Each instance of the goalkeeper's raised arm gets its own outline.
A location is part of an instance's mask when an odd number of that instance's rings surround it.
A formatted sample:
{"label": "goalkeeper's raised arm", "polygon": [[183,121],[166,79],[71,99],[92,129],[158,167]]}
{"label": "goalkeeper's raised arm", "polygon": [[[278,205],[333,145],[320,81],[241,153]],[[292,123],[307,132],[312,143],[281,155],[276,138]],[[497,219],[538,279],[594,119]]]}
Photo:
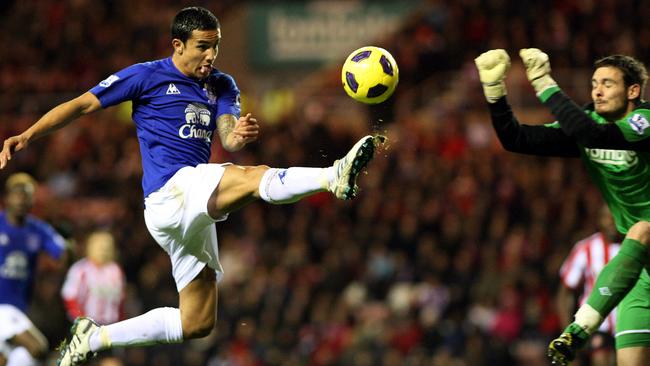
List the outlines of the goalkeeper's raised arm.
{"label": "goalkeeper's raised arm", "polygon": [[506,51],[502,49],[494,49],[486,52],[477,57],[475,61],[479,76],[488,105],[492,122],[496,133],[505,150],[519,153],[545,156],[576,157],[580,156],[577,143],[556,126],[536,125],[521,125],[512,112],[506,98],[505,76],[510,66],[510,59]]}
{"label": "goalkeeper's raised arm", "polygon": [[541,101],[547,106],[557,118],[560,126],[564,132],[584,147],[610,149],[642,151],[650,151],[650,129],[650,104],[643,101],[642,97],[647,79],[647,72],[642,63],[629,56],[617,55],[610,56],[597,60],[594,65],[591,94],[593,103],[586,109],[582,109],[562,92],[550,74],[551,70],[549,58],[545,52],[535,48],[520,50],[520,55],[525,66],[527,76]]}

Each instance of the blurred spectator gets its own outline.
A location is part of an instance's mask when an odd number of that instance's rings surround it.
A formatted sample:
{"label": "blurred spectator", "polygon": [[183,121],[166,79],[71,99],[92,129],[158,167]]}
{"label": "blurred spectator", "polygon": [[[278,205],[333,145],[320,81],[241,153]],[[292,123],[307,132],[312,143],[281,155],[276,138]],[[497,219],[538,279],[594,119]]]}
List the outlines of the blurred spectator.
{"label": "blurred spectator", "polygon": [[108,231],[95,231],[88,236],[86,247],[86,257],[79,260],[70,267],[62,287],[61,292],[68,315],[71,321],[80,316],[88,316],[100,324],[111,324],[123,319],[123,313],[122,309],[125,293],[125,281],[123,272],[116,261],[114,238]]}

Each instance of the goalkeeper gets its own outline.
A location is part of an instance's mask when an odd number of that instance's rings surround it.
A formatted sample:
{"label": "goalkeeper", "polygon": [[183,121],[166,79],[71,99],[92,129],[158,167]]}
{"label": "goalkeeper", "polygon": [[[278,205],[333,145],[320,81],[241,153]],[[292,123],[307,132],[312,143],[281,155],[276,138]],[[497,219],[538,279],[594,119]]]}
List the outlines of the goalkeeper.
{"label": "goalkeeper", "polygon": [[509,151],[534,155],[582,158],[590,175],[601,191],[614,217],[618,231],[626,235],[619,253],[601,272],[587,301],[576,313],[574,322],[567,327],[561,336],[549,344],[548,356],[555,365],[567,365],[575,356],[575,352],[584,345],[592,332],[596,331],[603,320],[619,303],[616,341],[618,365],[645,365],[650,357],[650,277],[645,267],[648,263],[648,246],[650,239],[650,193],[650,104],[643,102],[642,97],[647,79],[647,71],[642,63],[629,56],[615,55],[597,60],[594,65],[591,94],[593,102],[584,109],[580,108],[563,93],[551,77],[548,56],[538,49],[522,49],[520,53],[529,79],[541,101],[552,110],[558,121],[552,124],[532,126],[519,124],[506,101],[505,75],[510,65],[509,55],[503,50],[492,50],[482,54],[475,60],[488,104],[494,128],[504,148]]}

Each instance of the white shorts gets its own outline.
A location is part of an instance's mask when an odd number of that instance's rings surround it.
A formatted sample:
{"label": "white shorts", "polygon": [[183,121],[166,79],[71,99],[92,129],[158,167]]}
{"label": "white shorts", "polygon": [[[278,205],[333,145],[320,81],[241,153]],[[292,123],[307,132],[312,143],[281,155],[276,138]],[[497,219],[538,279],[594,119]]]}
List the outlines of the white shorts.
{"label": "white shorts", "polygon": [[215,270],[218,282],[223,276],[223,270],[219,261],[217,237],[215,222],[227,219],[227,215],[216,219],[211,218],[207,211],[207,202],[212,193],[219,183],[224,173],[226,164],[201,164],[195,167],[185,167],[181,169],[162,187],[145,198],[145,222],[150,233],[159,245],[167,252],[171,259],[173,276],[179,292],[200,273],[206,264]]}
{"label": "white shorts", "polygon": [[35,327],[26,315],[19,309],[12,305],[6,304],[0,304],[0,342],[4,343],[15,336],[26,331],[31,328]]}

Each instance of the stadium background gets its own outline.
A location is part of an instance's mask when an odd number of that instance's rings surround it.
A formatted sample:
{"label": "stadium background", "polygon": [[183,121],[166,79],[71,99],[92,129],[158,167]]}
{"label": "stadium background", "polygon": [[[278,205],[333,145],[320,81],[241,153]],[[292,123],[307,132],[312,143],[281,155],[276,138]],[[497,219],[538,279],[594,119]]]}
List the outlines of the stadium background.
{"label": "stadium background", "polygon": [[[26,129],[43,111],[90,88],[111,73],[132,63],[169,56],[169,21],[180,7],[194,4],[208,7],[220,18],[224,37],[216,67],[234,76],[243,92],[244,108],[258,117],[264,129],[259,142],[233,155],[215,148],[214,160],[250,164],[319,166],[329,164],[363,133],[380,131],[390,138],[388,146],[371,165],[358,199],[348,204],[322,194],[292,206],[251,205],[217,226],[226,279],[220,286],[218,328],[209,338],[180,345],[132,349],[116,353],[125,365],[360,365],[542,365],[546,342],[561,329],[553,305],[558,267],[574,242],[595,230],[595,216],[602,199],[577,160],[546,159],[520,156],[503,151],[492,131],[472,58],[490,48],[506,48],[514,59],[508,79],[509,99],[521,120],[533,123],[553,120],[533,95],[517,56],[518,48],[534,46],[549,52],[556,80],[578,102],[587,102],[592,60],[611,53],[627,53],[647,62],[650,51],[650,28],[641,23],[650,16],[650,2],[605,0],[525,1],[506,0],[402,1],[397,12],[390,2],[171,1],[7,0],[0,2],[0,122],[0,138]],[[41,183],[34,212],[79,242],[93,227],[108,227],[115,233],[129,285],[125,311],[131,317],[151,308],[178,304],[168,258],[150,238],[143,223],[139,152],[127,105],[89,116],[18,154],[0,175],[2,181],[13,171],[30,171]],[[391,102],[369,109],[344,96],[337,68],[351,49],[368,44],[382,45],[394,55],[402,72],[400,84]],[[44,262],[41,266],[29,315],[54,346],[65,336],[68,326],[58,292],[64,274]],[[316,53],[292,46],[296,20],[327,26],[300,40]],[[349,26],[333,38],[321,39],[331,25]],[[358,21],[358,35],[347,32]],[[279,17],[283,22],[285,33],[277,31]]]}

